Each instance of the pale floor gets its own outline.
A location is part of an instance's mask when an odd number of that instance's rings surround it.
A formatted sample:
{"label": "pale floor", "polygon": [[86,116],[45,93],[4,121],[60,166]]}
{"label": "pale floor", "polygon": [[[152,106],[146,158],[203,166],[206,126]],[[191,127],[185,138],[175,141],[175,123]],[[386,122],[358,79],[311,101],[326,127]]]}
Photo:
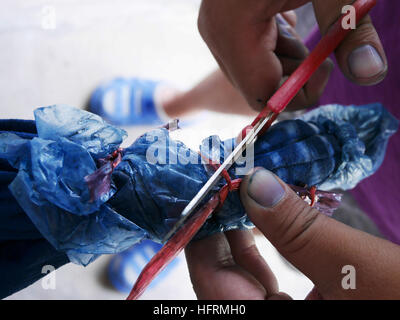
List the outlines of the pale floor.
{"label": "pale floor", "polygon": [[[217,66],[199,35],[196,26],[198,0],[84,0],[31,0],[27,1],[3,0],[0,17],[0,118],[32,118],[34,107],[62,103],[84,108],[92,91],[99,83],[117,76],[134,76],[165,80],[182,89],[188,88],[204,77]],[[109,257],[105,256],[85,268],[70,263],[56,271],[56,290],[44,290],[40,281],[13,295],[8,299],[124,299],[126,294],[120,294],[104,285],[104,270]],[[261,236],[257,240],[261,251],[278,277],[281,289],[298,299],[303,299],[312,287],[312,283],[298,272],[291,268]],[[177,267],[160,284],[143,295],[143,299],[195,299],[184,258],[181,254]],[[229,128],[225,126],[227,116],[212,115],[204,121],[180,135],[187,144],[194,148],[207,135],[218,134],[225,138],[235,136],[249,119],[231,116]],[[127,143],[131,143],[138,134],[150,128],[130,129]]]}

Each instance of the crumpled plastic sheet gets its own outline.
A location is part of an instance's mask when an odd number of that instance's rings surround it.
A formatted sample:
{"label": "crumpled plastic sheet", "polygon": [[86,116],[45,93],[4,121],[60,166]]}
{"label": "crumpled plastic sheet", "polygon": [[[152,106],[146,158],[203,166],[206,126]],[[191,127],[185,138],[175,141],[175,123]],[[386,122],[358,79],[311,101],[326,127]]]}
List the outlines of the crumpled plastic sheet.
{"label": "crumpled plastic sheet", "polygon": [[[156,129],[140,137],[130,147],[123,150],[122,160],[113,172],[109,190],[93,201],[85,178],[97,171],[101,159],[115,151],[126,136],[125,131],[109,125],[96,115],[64,105],[36,109],[35,114],[38,137],[28,140],[11,133],[0,134],[0,158],[7,159],[12,166],[18,169],[18,174],[9,187],[16,200],[45,238],[58,250],[66,252],[71,261],[85,266],[101,254],[121,252],[145,238],[160,242],[179,217],[182,210],[200,189],[213,172],[212,167],[204,163],[203,157],[221,161],[234,148],[235,140],[231,139],[223,142],[216,136],[206,138],[200,148],[201,156],[180,142],[171,139],[167,129]],[[254,166],[262,166],[274,172],[287,183],[300,186],[317,186],[325,191],[334,188],[348,189],[375,172],[383,160],[388,138],[397,130],[398,122],[379,104],[360,107],[332,105],[319,108],[296,120],[283,121],[271,127],[269,131],[257,141],[253,156],[249,153],[245,164],[254,160]],[[214,233],[232,229],[253,227],[240,202],[238,193],[232,192],[228,197],[223,207],[208,219],[195,238],[200,238]],[[233,179],[244,174],[239,165],[234,165],[228,172]],[[216,190],[225,183],[222,179]]]}

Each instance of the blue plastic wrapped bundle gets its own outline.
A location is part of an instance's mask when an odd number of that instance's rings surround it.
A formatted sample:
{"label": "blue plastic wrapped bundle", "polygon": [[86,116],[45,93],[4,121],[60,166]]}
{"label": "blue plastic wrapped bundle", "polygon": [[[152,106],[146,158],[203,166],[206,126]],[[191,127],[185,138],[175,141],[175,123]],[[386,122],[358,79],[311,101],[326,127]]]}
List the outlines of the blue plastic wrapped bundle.
{"label": "blue plastic wrapped bundle", "polygon": [[[171,139],[167,129],[157,129],[140,137],[130,147],[123,150],[121,161],[113,171],[110,166],[97,182],[107,186],[100,196],[92,197],[87,181],[99,168],[101,160],[117,150],[126,135],[124,131],[107,124],[99,117],[84,111],[63,105],[40,108],[35,111],[37,134],[27,137],[22,134],[7,132],[0,134],[0,158],[7,160],[18,172],[9,187],[14,198],[5,201],[16,201],[43,236],[54,248],[67,254],[71,262],[86,265],[101,254],[121,252],[144,238],[160,242],[179,217],[182,210],[207,180],[212,173],[199,154],[189,149],[182,143]],[[296,120],[283,121],[271,127],[269,131],[257,141],[253,156],[249,155],[246,160],[273,171],[287,183],[300,186],[317,186],[326,190],[333,188],[351,188],[378,168],[383,159],[388,138],[397,130],[398,122],[379,104],[360,107],[331,105],[317,109]],[[238,193],[231,193],[222,208],[208,219],[196,238],[231,229],[252,227],[241,204]],[[205,140],[201,147],[201,155],[220,161],[231,151],[235,142],[233,139],[223,142],[214,136]],[[234,180],[240,173],[236,170],[239,166],[234,165],[228,172]],[[111,179],[107,179],[107,172],[111,174]],[[223,185],[223,180],[216,190]]]}
{"label": "blue plastic wrapped bundle", "polygon": [[105,203],[114,193],[113,189],[94,201],[90,201],[90,193],[84,178],[97,170],[96,160],[115,150],[126,135],[125,131],[109,125],[96,115],[74,108],[61,105],[47,108],[40,108],[35,111],[35,118],[38,136],[30,140],[21,138],[13,133],[4,133],[0,135],[0,157],[8,160],[11,165],[18,169],[18,174],[9,187],[15,198],[40,232],[57,250],[66,252],[70,261],[85,265],[91,262],[101,253],[114,253],[128,248],[145,235],[144,231],[133,223],[114,212]]}
{"label": "blue plastic wrapped bundle", "polygon": [[307,113],[302,116],[302,120],[313,123],[322,128],[327,132],[334,132],[341,147],[341,151],[338,167],[331,175],[328,179],[322,182],[319,187],[320,189],[327,190],[338,188],[345,190],[352,189],[362,180],[376,172],[384,160],[385,153],[389,139],[398,130],[398,120],[391,115],[381,104],[371,104],[363,107],[342,107],[338,105],[330,105],[324,106]]}

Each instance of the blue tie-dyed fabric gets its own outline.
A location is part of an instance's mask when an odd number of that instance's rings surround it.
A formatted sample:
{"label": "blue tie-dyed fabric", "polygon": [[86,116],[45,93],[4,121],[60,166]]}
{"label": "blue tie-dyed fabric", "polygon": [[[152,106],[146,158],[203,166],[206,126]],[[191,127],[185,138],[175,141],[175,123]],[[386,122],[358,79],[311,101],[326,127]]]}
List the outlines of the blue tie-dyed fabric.
{"label": "blue tie-dyed fabric", "polygon": [[[66,254],[71,262],[86,265],[101,254],[121,252],[144,238],[160,241],[176,221],[182,210],[212,174],[212,169],[202,164],[198,153],[189,149],[182,143],[171,139],[167,130],[157,129],[140,137],[128,148],[124,149],[122,161],[113,172],[110,190],[92,202],[85,178],[96,170],[98,160],[116,150],[126,136],[125,132],[104,122],[100,117],[78,109],[62,105],[36,109],[34,121],[0,121],[0,161],[1,195],[0,239],[8,245],[9,241],[35,239],[51,244],[57,251],[49,248],[49,259],[56,257],[61,262]],[[323,189],[341,188],[346,189],[354,187],[358,182],[375,172],[382,162],[389,137],[397,130],[398,122],[379,104],[360,107],[331,105],[319,108],[296,120],[283,121],[275,125],[255,143],[254,157],[249,156],[246,161],[254,161],[254,166],[262,166],[274,172],[286,182],[295,185],[316,185]],[[221,210],[210,218],[195,237],[199,238],[217,232],[238,228],[248,228],[253,227],[245,213],[237,193],[231,193]],[[234,146],[234,139],[221,142],[218,137],[214,136],[205,140],[200,148],[202,155],[221,161]],[[229,171],[232,178],[240,176],[240,165],[234,165]],[[4,259],[2,269],[6,268],[8,259]],[[37,271],[30,279],[35,279],[40,275]]]}

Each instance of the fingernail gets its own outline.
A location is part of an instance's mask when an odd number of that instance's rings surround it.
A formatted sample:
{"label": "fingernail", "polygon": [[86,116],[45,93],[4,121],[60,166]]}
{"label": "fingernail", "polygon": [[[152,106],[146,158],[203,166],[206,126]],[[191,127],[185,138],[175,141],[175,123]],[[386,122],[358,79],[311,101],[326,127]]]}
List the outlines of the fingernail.
{"label": "fingernail", "polygon": [[385,66],[383,60],[377,51],[373,46],[369,45],[363,45],[352,52],[348,58],[349,68],[352,74],[357,78],[362,78],[366,79],[371,78],[379,74],[384,71]]}
{"label": "fingernail", "polygon": [[291,27],[287,21],[279,14],[277,16],[276,14],[276,19],[278,26],[279,33],[283,36],[290,38],[295,38],[294,36],[289,30]]}
{"label": "fingernail", "polygon": [[287,26],[291,26],[289,24],[286,20],[281,14],[277,14],[276,16],[276,20],[279,24]]}
{"label": "fingernail", "polygon": [[259,169],[254,172],[250,179],[247,192],[250,197],[251,198],[260,205],[267,208],[275,206],[285,195],[285,190],[272,173],[264,169]]}
{"label": "fingernail", "polygon": [[287,30],[289,29],[280,25],[278,25],[279,33],[282,35],[280,36],[284,36],[288,38],[295,38],[293,34]]}

